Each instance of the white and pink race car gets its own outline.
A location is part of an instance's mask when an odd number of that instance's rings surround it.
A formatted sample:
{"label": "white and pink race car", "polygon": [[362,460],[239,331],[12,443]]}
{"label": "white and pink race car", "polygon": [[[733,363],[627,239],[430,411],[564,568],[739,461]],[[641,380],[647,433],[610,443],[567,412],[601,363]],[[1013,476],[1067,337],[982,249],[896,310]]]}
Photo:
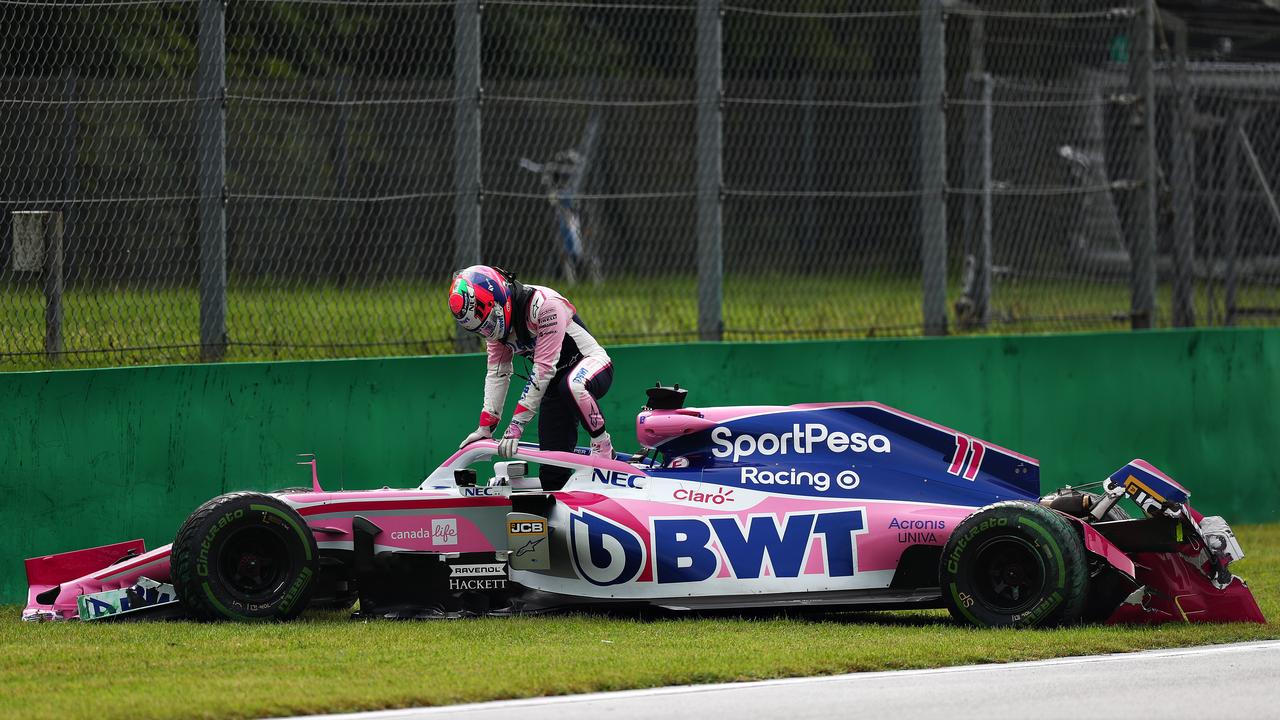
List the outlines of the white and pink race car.
{"label": "white and pink race car", "polygon": [[[29,598],[23,619],[46,620],[176,616],[243,621],[292,619],[309,607],[353,607],[359,617],[454,617],[588,609],[659,608],[674,611],[786,608],[831,610],[947,607],[957,620],[978,626],[1039,626],[1082,622],[1265,621],[1247,585],[1228,570],[1243,554],[1227,523],[1192,510],[1186,490],[1149,463],[1135,459],[1101,482],[1041,496],[1037,460],[872,401],[761,407],[684,408],[685,390],[653,387],[635,425],[643,454],[609,460],[522,445],[514,458],[497,462],[495,441],[477,441],[451,456],[415,489],[331,492],[322,490],[312,460],[312,487],[275,493],[235,492],[206,501],[183,523],[172,545],[147,552],[140,540],[27,560]],[[574,473],[562,490],[544,492],[528,463],[567,467]]]}

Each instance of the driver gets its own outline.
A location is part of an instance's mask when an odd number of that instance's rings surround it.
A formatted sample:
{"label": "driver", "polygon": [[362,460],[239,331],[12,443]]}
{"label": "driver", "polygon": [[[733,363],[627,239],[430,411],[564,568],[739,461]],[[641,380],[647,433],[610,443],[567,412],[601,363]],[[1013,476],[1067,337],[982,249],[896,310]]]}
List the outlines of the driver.
{"label": "driver", "polygon": [[[576,314],[576,307],[551,288],[520,283],[509,272],[480,264],[456,273],[449,294],[449,308],[460,327],[483,336],[487,343],[487,366],[483,405],[477,429],[466,437],[460,446],[492,437],[500,420],[512,372],[512,360],[515,353],[532,360],[533,366],[513,415],[499,443],[498,455],[512,457],[526,425],[541,408],[538,426],[539,448],[543,450],[573,451],[579,422],[590,435],[590,456],[613,458],[613,448],[597,401],[607,393],[612,381],[612,361]],[[545,490],[560,490],[571,473],[567,468],[544,466],[540,478]]]}

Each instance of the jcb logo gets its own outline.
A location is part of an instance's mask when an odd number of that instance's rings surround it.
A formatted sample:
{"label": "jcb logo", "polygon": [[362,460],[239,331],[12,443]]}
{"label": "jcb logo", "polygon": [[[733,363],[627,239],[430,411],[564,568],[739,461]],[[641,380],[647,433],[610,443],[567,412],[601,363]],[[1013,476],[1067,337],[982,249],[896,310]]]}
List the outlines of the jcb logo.
{"label": "jcb logo", "polygon": [[545,522],[541,521],[510,521],[508,527],[508,532],[513,535],[526,534],[543,534],[546,530]]}

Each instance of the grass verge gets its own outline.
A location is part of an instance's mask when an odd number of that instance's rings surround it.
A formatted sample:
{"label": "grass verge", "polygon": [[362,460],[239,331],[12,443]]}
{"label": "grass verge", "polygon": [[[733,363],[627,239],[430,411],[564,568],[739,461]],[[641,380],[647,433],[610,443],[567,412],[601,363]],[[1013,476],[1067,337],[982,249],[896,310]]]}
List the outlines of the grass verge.
{"label": "grass verge", "polygon": [[1280,638],[1280,524],[1237,528],[1248,557],[1234,567],[1250,584],[1271,624],[1131,626],[1095,626],[1035,631],[979,630],[957,627],[943,611],[833,614],[819,618],[631,620],[582,615],[445,622],[353,622],[338,614],[313,614],[296,623],[277,625],[198,624],[185,622],[145,624],[29,624],[18,622],[18,607],[0,609],[0,716],[31,718],[100,717],[104,718],[241,717],[366,710],[669,685],[1037,659],[1062,656]]}

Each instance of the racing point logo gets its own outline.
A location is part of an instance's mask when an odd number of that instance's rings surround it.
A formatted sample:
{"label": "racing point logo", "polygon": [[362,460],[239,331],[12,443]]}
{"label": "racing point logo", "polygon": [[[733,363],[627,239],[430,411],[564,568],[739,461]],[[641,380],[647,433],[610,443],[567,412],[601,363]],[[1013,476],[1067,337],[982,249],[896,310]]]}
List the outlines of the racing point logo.
{"label": "racing point logo", "polygon": [[629,582],[637,576],[645,564],[646,554],[644,542],[632,531],[587,510],[570,514],[570,548],[574,566],[579,576],[595,585],[606,586]]}

